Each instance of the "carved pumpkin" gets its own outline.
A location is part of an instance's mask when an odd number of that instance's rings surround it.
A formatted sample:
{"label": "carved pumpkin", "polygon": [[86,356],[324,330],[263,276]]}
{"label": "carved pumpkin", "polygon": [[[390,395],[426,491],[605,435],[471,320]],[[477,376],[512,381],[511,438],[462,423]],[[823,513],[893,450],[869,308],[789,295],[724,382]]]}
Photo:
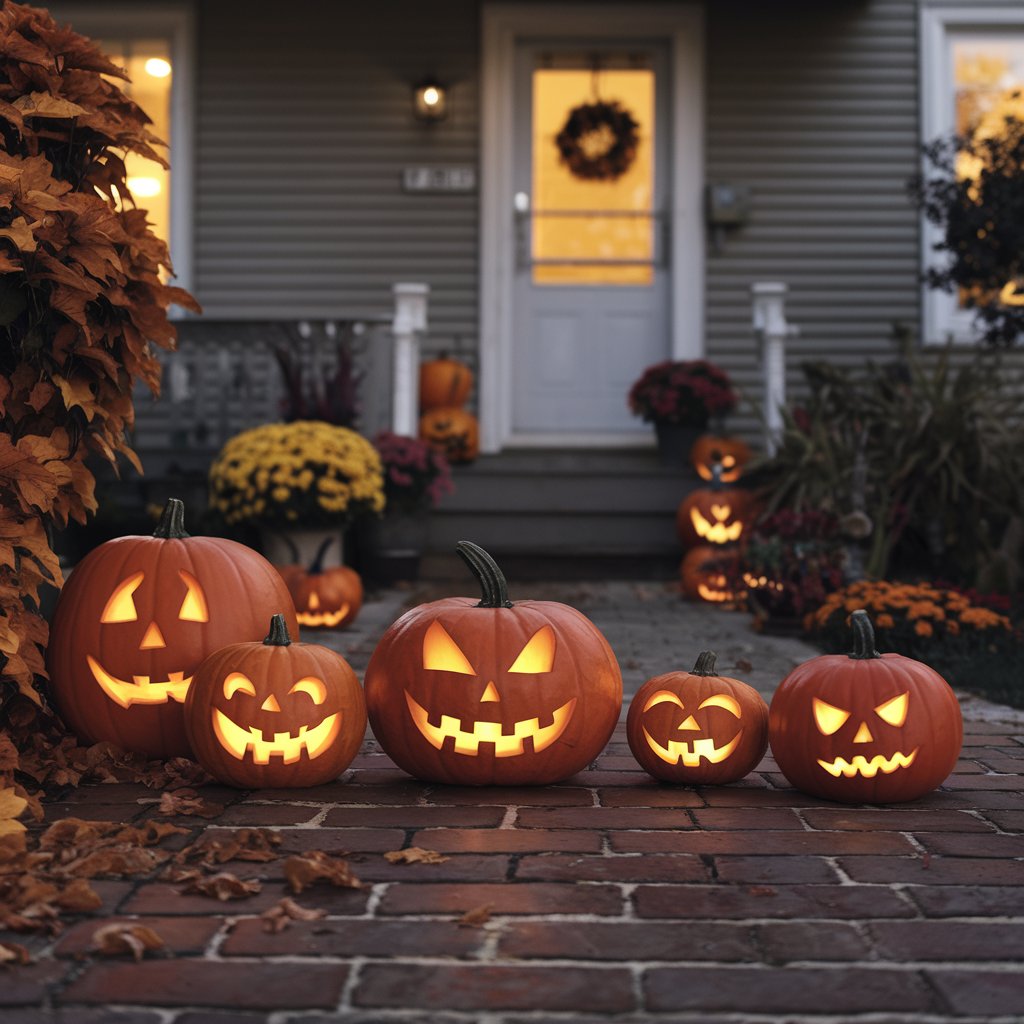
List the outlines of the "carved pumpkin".
{"label": "carved pumpkin", "polygon": [[419,396],[420,410],[424,412],[441,407],[461,407],[469,396],[472,388],[473,376],[468,366],[443,354],[441,357],[423,362],[420,367],[419,378]]}
{"label": "carved pumpkin", "polygon": [[715,652],[701,652],[691,672],[671,672],[647,680],[632,699],[627,718],[627,740],[635,758],[648,773],[660,780],[691,785],[728,783],[744,777],[759,763],[767,748],[768,707],[757,691],[744,682],[715,673]]}
{"label": "carved pumpkin", "polygon": [[857,610],[851,615],[855,647],[849,655],[823,655],[798,666],[780,684],[770,705],[769,740],[780,770],[795,787],[813,795],[844,802],[888,803],[916,799],[938,786],[954,768],[962,745],[962,718],[958,701],[946,681],[928,665],[897,654],[879,654],[874,648],[874,631],[866,610]]}
{"label": "carved pumpkin", "polygon": [[453,463],[466,463],[474,461],[479,451],[479,429],[476,417],[464,409],[446,406],[430,410],[421,416],[419,426],[419,437]]}
{"label": "carved pumpkin", "polygon": [[283,567],[279,570],[287,585],[295,604],[299,625],[313,628],[337,628],[354,620],[362,606],[363,588],[360,576],[352,569],[346,566],[323,567],[323,561],[327,550],[337,539],[332,536],[323,541],[308,569],[295,565]]}
{"label": "carved pumpkin", "polygon": [[710,481],[714,479],[714,467],[718,464],[721,468],[720,478],[722,483],[733,483],[740,477],[744,468],[751,456],[750,448],[740,439],[710,435],[701,435],[693,445],[690,452],[691,463],[698,474],[703,480]]}
{"label": "carved pumpkin", "polygon": [[59,711],[70,729],[84,742],[110,741],[128,750],[155,758],[190,754],[181,710],[195,671],[205,657],[225,644],[261,638],[270,615],[283,608],[292,629],[299,629],[286,585],[272,565],[252,549],[230,540],[189,536],[185,531],[183,502],[170,498],[153,537],[127,536],[106,542],[89,553],[72,572],[57,601],[47,654],[51,689]]}
{"label": "carved pumpkin", "polygon": [[184,717],[189,739],[198,762],[220,782],[244,788],[308,787],[335,780],[350,763],[364,738],[366,723],[365,702],[357,678],[344,658],[325,647],[291,641],[284,616],[276,613],[271,620],[269,635],[261,642],[233,644],[212,653],[197,670],[185,704]]}
{"label": "carved pumpkin", "polygon": [[677,510],[677,533],[685,549],[696,544],[722,545],[739,542],[748,523],[752,521],[755,499],[751,493],[737,488],[723,488],[720,483],[721,466],[713,466],[712,471],[714,479],[711,486],[696,489],[684,498]]}
{"label": "carved pumpkin", "polygon": [[731,581],[737,556],[710,545],[699,545],[690,549],[683,558],[680,568],[680,579],[684,595],[692,600],[702,600],[713,603],[726,603],[743,597],[734,591]]}
{"label": "carved pumpkin", "polygon": [[505,578],[490,556],[475,544],[462,541],[456,550],[480,581],[484,599],[450,598],[421,605],[406,613],[384,633],[366,671],[365,688],[371,728],[384,751],[405,771],[419,778],[443,783],[512,785],[556,783],[582,769],[602,751],[618,719],[622,698],[621,676],[615,656],[601,632],[577,610],[552,601],[509,601]]}

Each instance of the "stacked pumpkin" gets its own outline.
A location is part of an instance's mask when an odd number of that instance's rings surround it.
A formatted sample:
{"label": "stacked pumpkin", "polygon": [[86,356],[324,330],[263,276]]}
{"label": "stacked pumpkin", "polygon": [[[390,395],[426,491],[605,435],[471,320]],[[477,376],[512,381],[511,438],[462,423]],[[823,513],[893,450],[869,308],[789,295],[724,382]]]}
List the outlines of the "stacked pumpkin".
{"label": "stacked pumpkin", "polygon": [[419,436],[452,463],[467,463],[475,460],[479,452],[479,428],[477,418],[464,407],[472,390],[473,374],[465,364],[442,354],[439,358],[422,363],[420,369],[419,394],[420,407]]}
{"label": "stacked pumpkin", "polygon": [[751,452],[741,440],[707,435],[698,439],[691,450],[691,461],[699,477],[707,483],[691,492],[678,506],[676,520],[677,533],[686,553],[679,569],[684,595],[690,598],[719,603],[733,600],[735,596],[730,586],[726,565],[733,558],[745,531],[753,518],[754,500],[750,492],[732,486],[739,478]]}

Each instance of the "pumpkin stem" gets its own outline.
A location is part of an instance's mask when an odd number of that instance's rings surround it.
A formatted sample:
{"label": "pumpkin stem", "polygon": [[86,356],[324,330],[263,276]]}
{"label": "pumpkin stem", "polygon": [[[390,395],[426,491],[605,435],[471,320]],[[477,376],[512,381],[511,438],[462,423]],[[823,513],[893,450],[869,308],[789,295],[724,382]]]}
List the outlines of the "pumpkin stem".
{"label": "pumpkin stem", "polygon": [[873,626],[867,611],[863,609],[859,609],[852,612],[851,619],[851,625],[854,631],[854,648],[849,657],[856,660],[880,659],[881,655],[875,648],[875,636]]}
{"label": "pumpkin stem", "polygon": [[309,575],[318,575],[323,573],[323,560],[328,549],[336,541],[337,537],[333,534],[323,541],[317,550],[308,571]]}
{"label": "pumpkin stem", "polygon": [[269,646],[287,646],[292,643],[283,614],[274,614],[271,619],[269,632],[262,644]]}
{"label": "pumpkin stem", "polygon": [[474,543],[467,541],[459,541],[456,546],[456,551],[477,578],[482,588],[482,600],[476,607],[499,608],[511,608],[512,604],[508,597],[507,582],[502,572],[493,559],[484,549]]}
{"label": "pumpkin stem", "polygon": [[175,498],[169,498],[162,512],[160,520],[153,534],[154,538],[167,539],[186,539],[190,536],[184,529],[184,515],[185,507],[182,500]]}
{"label": "pumpkin stem", "polygon": [[717,676],[716,665],[717,654],[713,651],[702,651],[698,656],[694,667],[691,671],[690,675],[707,676]]}

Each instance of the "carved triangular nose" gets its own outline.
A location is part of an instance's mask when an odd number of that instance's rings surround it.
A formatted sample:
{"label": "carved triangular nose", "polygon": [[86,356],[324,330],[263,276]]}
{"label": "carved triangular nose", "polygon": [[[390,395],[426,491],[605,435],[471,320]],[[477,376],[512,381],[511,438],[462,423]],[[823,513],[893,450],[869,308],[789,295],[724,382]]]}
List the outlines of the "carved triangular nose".
{"label": "carved triangular nose", "polygon": [[154,620],[149,625],[140,644],[140,650],[164,648],[166,645],[165,641],[159,628]]}
{"label": "carved triangular nose", "polygon": [[261,710],[266,711],[277,712],[281,711],[280,705],[272,693],[264,702],[261,706]]}
{"label": "carved triangular nose", "polygon": [[687,730],[699,731],[700,727],[696,722],[693,716],[691,715],[680,724],[678,728],[680,731]]}
{"label": "carved triangular nose", "polygon": [[873,737],[865,721],[861,723],[861,725],[853,739],[853,743],[865,743],[873,741]]}
{"label": "carved triangular nose", "polygon": [[480,702],[496,702],[500,701],[500,697],[493,681],[488,683],[488,684],[483,694],[480,699]]}

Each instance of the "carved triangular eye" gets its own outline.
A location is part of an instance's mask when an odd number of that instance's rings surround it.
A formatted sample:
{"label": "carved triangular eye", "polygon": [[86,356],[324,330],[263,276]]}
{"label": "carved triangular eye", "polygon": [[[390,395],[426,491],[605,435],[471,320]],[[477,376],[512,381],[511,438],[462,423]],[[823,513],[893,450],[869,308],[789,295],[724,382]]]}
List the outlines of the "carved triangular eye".
{"label": "carved triangular eye", "polygon": [[890,725],[901,727],[904,723],[907,717],[909,698],[909,691],[897,696],[874,708],[877,715]]}
{"label": "carved triangular eye", "polygon": [[524,674],[538,674],[551,672],[555,650],[555,636],[553,630],[550,626],[542,626],[533,636],[524,647],[508,671],[509,673]]}
{"label": "carved triangular eye", "polygon": [[183,570],[179,570],[179,575],[187,587],[187,592],[179,611],[179,619],[188,621],[205,622],[209,620],[208,609],[203,589],[197,580],[190,574]]}
{"label": "carved triangular eye", "polygon": [[813,701],[813,708],[816,724],[820,732],[825,735],[831,735],[838,731],[850,716],[850,712],[833,706],[815,697]]}
{"label": "carved triangular eye", "polygon": [[716,694],[706,699],[700,704],[698,709],[702,709],[710,706],[715,706],[723,708],[739,719],[741,716],[741,708],[739,702],[727,694]]}
{"label": "carved triangular eye", "polygon": [[433,622],[427,630],[423,641],[423,669],[429,670],[455,672],[460,674],[476,675],[476,672],[457,644],[439,622]]}
{"label": "carved triangular eye", "polygon": [[104,623],[111,623],[137,621],[137,612],[134,602],[133,595],[140,585],[144,578],[144,572],[139,572],[123,581],[114,591],[103,610],[100,621]]}

